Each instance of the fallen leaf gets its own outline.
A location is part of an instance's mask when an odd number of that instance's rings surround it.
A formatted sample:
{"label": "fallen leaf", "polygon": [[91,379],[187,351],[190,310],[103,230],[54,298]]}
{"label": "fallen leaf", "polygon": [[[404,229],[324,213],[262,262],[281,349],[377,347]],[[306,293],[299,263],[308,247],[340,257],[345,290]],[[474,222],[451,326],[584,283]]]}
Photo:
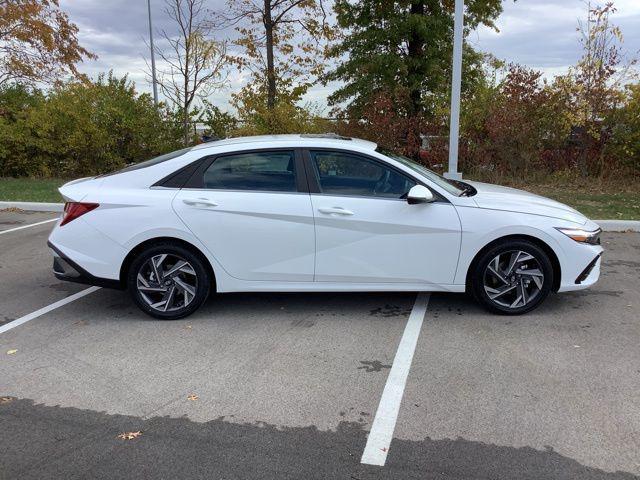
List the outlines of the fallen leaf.
{"label": "fallen leaf", "polygon": [[142,435],[142,431],[138,431],[134,432],[128,432],[122,433],[117,436],[117,438],[125,440],[131,440],[136,438]]}
{"label": "fallen leaf", "polygon": [[0,404],[4,404],[12,402],[14,400],[13,397],[5,396],[1,397],[0,398]]}
{"label": "fallen leaf", "polygon": [[580,348],[580,345],[574,345],[574,348]]}
{"label": "fallen leaf", "polygon": [[187,399],[191,401],[194,401],[199,399],[199,396],[195,394],[192,394],[188,396]]}
{"label": "fallen leaf", "polygon": [[191,325],[187,325],[183,328],[191,330],[192,328],[192,326]]}
{"label": "fallen leaf", "polygon": [[7,351],[8,356],[9,355],[12,355],[16,353],[17,353],[17,349],[11,349]]}

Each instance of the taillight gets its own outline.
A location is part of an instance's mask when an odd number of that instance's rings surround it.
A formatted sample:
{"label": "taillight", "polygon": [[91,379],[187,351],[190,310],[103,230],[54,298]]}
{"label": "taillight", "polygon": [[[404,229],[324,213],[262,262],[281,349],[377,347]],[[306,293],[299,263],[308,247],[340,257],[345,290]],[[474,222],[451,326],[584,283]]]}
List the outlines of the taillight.
{"label": "taillight", "polygon": [[62,226],[89,212],[93,210],[100,205],[96,203],[74,202],[67,202],[65,204],[63,216],[60,226]]}

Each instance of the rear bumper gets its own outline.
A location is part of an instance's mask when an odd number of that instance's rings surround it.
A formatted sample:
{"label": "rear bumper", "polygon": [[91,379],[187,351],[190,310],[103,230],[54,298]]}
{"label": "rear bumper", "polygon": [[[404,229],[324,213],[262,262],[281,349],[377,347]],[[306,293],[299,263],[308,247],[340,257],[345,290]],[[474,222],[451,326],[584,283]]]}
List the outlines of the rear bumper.
{"label": "rear bumper", "polygon": [[48,240],[47,245],[52,250],[53,256],[53,273],[56,278],[60,280],[108,288],[120,289],[124,289],[124,285],[120,281],[116,280],[97,277],[91,274],[65,255]]}

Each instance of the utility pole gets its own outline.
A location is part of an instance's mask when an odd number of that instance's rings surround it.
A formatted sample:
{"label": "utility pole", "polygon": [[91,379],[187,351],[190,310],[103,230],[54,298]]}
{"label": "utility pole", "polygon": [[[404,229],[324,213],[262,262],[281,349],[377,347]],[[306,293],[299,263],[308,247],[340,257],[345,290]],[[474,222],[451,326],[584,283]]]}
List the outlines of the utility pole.
{"label": "utility pole", "polygon": [[460,180],[463,176],[457,171],[458,167],[459,130],[461,85],[462,57],[464,16],[464,0],[455,0],[454,29],[454,43],[452,63],[453,70],[452,75],[451,105],[450,114],[449,160],[448,170],[445,174],[445,178]]}
{"label": "utility pole", "polygon": [[150,45],[151,60],[152,78],[153,91],[154,99],[154,103],[157,108],[158,105],[158,96],[156,75],[155,58],[154,46],[153,39],[153,34],[152,21],[150,0],[147,0],[148,10],[149,31]]}

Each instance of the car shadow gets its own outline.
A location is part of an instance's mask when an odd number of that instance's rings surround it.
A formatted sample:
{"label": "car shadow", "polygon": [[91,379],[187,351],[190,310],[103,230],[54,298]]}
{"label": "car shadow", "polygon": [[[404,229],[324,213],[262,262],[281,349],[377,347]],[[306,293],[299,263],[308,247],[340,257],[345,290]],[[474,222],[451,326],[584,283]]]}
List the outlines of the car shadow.
{"label": "car shadow", "polygon": [[[0,423],[3,433],[0,437],[0,473],[3,478],[40,479],[79,478],[108,479],[145,478],[190,478],[295,479],[305,478],[340,479],[428,479],[432,478],[514,480],[567,479],[594,480],[639,480],[639,476],[626,472],[609,472],[585,465],[560,454],[550,447],[543,450],[496,445],[459,438],[453,439],[393,440],[385,467],[376,467],[359,464],[367,433],[359,423],[343,422],[333,431],[318,430],[315,426],[285,427],[260,422],[239,424],[220,418],[202,424],[185,418],[155,417],[147,419],[74,408],[36,404],[32,400],[4,397],[0,402]],[[137,438],[126,440],[117,437],[125,432],[141,432]]]}
{"label": "car shadow", "polygon": [[[404,317],[409,315],[416,299],[416,292],[314,292],[292,293],[270,292],[248,292],[246,293],[226,293],[212,294],[200,309],[183,321],[195,321],[199,318],[214,318],[221,315],[235,315],[243,313],[258,314],[266,316],[281,314],[306,316],[357,316],[368,315],[379,318]],[[577,309],[582,309],[601,298],[611,298],[620,296],[622,292],[601,290],[594,288],[590,290],[557,294],[552,293],[538,308],[527,314],[510,318],[549,317],[573,313]],[[498,319],[506,317],[490,313],[477,303],[470,294],[435,292],[430,295],[428,310],[434,318],[471,315]],[[126,292],[108,290],[101,293],[105,310],[111,318],[156,321],[137,308]]]}

